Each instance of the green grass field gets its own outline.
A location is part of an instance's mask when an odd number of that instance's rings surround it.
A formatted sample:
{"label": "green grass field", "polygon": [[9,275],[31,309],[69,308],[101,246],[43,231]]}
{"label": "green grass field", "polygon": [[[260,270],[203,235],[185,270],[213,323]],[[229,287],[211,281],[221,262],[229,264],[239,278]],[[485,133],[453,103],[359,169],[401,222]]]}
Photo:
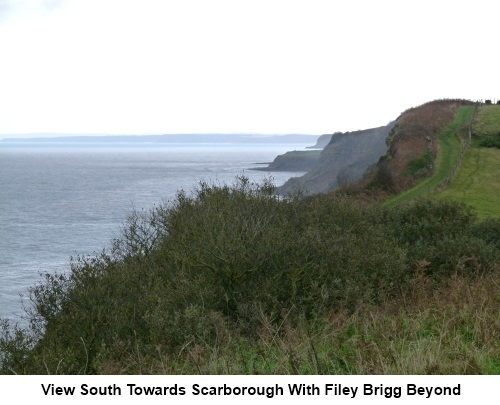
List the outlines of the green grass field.
{"label": "green grass field", "polygon": [[474,121],[473,126],[473,131],[474,135],[479,136],[485,136],[500,135],[500,105],[486,105],[480,107]]}
{"label": "green grass field", "polygon": [[[468,149],[457,172],[455,177],[448,187],[437,195],[441,198],[458,201],[468,204],[476,209],[480,218],[491,217],[500,218],[500,149],[494,148],[487,148],[478,146],[480,139],[476,138]],[[498,109],[499,124],[498,129],[500,132],[500,109]],[[489,106],[486,109],[491,111]]]}
{"label": "green grass field", "polygon": [[473,123],[473,131],[474,136],[473,143],[467,152],[455,177],[449,186],[439,194],[440,198],[457,200],[470,205],[476,209],[480,218],[491,217],[500,218],[500,150],[496,148],[487,148],[478,146],[482,138],[500,135],[500,105],[484,105],[479,108]]}
{"label": "green grass field", "polygon": [[453,121],[448,124],[439,135],[438,140],[438,155],[435,164],[433,174],[410,189],[383,203],[383,206],[392,206],[402,202],[409,201],[419,197],[429,197],[435,194],[437,187],[445,181],[450,175],[461,150],[462,142],[459,135],[462,128],[470,122],[474,112],[474,106],[461,106]]}

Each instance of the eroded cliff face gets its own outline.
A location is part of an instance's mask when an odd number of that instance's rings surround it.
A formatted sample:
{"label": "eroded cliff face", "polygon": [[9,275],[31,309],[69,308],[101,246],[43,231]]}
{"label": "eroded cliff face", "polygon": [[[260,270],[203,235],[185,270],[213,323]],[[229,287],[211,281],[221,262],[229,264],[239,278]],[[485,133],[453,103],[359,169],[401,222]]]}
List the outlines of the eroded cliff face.
{"label": "eroded cliff face", "polygon": [[307,194],[315,194],[329,191],[344,185],[360,180],[368,168],[377,163],[381,156],[385,155],[387,149],[386,138],[394,126],[394,121],[385,126],[364,130],[334,134],[329,143],[323,150],[314,168],[303,176],[290,179],[282,186],[278,188],[278,193],[283,195],[300,190]]}
{"label": "eroded cliff face", "polygon": [[432,171],[433,163],[437,155],[438,135],[455,116],[460,106],[474,104],[470,101],[459,99],[445,99],[443,100],[435,100],[407,110],[398,117],[394,128],[389,135],[387,142],[388,147],[387,154],[377,163],[370,180],[372,190],[378,190],[390,194],[397,194],[411,187],[420,179],[429,175]]}

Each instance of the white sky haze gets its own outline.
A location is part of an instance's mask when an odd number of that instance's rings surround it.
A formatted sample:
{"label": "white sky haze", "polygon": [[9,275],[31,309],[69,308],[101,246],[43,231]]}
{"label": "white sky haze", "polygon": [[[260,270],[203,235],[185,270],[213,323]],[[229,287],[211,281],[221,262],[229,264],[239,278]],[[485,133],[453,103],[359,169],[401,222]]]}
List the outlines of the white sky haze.
{"label": "white sky haze", "polygon": [[56,133],[143,134],[186,133],[293,133],[322,134],[384,125],[406,109],[437,98],[500,99],[499,79],[498,28],[495,1],[477,0],[473,2],[431,0],[405,1],[367,0],[331,1],[266,1],[70,0],[0,0],[0,136],[46,132]]}

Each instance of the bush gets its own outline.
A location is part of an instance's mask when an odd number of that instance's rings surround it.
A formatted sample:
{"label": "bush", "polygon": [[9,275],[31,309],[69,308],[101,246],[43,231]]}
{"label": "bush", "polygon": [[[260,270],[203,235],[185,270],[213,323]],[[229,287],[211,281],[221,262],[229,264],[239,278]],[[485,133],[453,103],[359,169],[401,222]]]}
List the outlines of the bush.
{"label": "bush", "polygon": [[488,235],[482,235],[481,230],[488,227],[495,228],[496,225],[477,225],[477,218],[472,209],[460,203],[443,201],[439,202],[421,199],[409,204],[385,210],[381,218],[387,225],[392,234],[401,245],[405,247],[411,268],[415,270],[424,267],[427,274],[436,276],[449,275],[461,268],[471,273],[479,272],[487,272],[492,269],[493,264],[500,259],[500,253],[492,238],[494,228]]}
{"label": "bush", "polygon": [[209,347],[214,349],[233,335],[251,342],[259,340],[264,319],[266,327],[279,333],[284,323],[291,325],[323,319],[334,311],[356,312],[363,305],[378,305],[398,296],[421,266],[436,279],[459,270],[469,274],[488,271],[498,261],[498,222],[476,223],[474,214],[462,205],[424,201],[383,211],[342,196],[324,195],[307,198],[281,198],[275,195],[272,183],[254,184],[243,178],[232,186],[202,183],[191,195],[181,191],[174,202],[157,207],[151,212],[132,213],[124,227],[122,237],[114,243],[111,250],[92,257],[78,257],[73,260],[69,274],[48,275],[31,290],[32,309],[28,312],[30,328],[25,331],[5,325],[0,340],[0,370],[5,373],[96,373],[111,369],[113,373],[143,373],[158,355],[180,356],[191,347]]}
{"label": "bush", "polygon": [[480,238],[489,243],[495,246],[500,246],[500,219],[492,218],[488,218],[480,222],[472,225],[471,232],[473,236]]}
{"label": "bush", "polygon": [[489,137],[481,140],[478,144],[478,145],[482,147],[493,148],[499,148],[500,150],[500,136],[496,136],[498,137]]}
{"label": "bush", "polygon": [[417,175],[426,173],[432,169],[432,155],[430,151],[428,151],[420,157],[409,162],[405,174],[410,175]]}
{"label": "bush", "polygon": [[8,374],[15,373],[20,371],[23,372],[28,361],[30,351],[33,347],[34,341],[33,337],[25,330],[21,329],[17,324],[13,326],[8,320],[0,320],[0,374]]}

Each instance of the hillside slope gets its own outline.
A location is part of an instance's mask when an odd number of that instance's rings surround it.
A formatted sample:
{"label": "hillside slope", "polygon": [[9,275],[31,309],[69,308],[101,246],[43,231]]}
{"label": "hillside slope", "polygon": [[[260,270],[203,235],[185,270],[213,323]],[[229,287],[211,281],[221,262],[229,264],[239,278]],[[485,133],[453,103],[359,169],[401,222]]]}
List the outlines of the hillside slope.
{"label": "hillside slope", "polygon": [[452,200],[470,205],[476,210],[480,218],[500,217],[500,125],[500,105],[476,105],[473,101],[459,99],[433,100],[405,111],[392,123],[385,127],[347,133],[336,133],[320,155],[318,161],[310,171],[301,177],[291,179],[278,189],[278,193],[285,195],[299,190],[307,194],[318,194],[341,188],[345,192],[371,200],[384,200],[382,205],[388,207],[422,197]]}
{"label": "hillside slope", "polygon": [[395,195],[407,190],[423,179],[433,173],[435,163],[438,153],[438,136],[454,118],[461,106],[472,106],[472,102],[465,100],[452,99],[448,100],[437,100],[426,103],[420,106],[408,109],[397,118],[395,126],[388,138],[388,153],[381,158],[371,176],[367,181],[368,188],[374,192],[383,192],[389,195]]}
{"label": "hillside slope", "polygon": [[[447,188],[438,193],[438,198],[463,202],[473,207],[481,218],[491,217],[500,218],[500,129],[500,106],[493,106],[483,105],[479,109],[472,125],[472,141],[463,158],[455,176]],[[491,145],[490,148],[484,145]]]}
{"label": "hillside slope", "polygon": [[[437,148],[435,153],[434,151],[435,158],[431,160],[431,153],[430,140],[428,150],[422,154],[422,157],[409,161],[406,168],[402,173],[398,173],[400,178],[412,176],[417,179],[419,174],[427,175],[428,176],[409,189],[386,201],[383,205],[387,206],[421,197],[434,195],[446,185],[451,179],[461,153],[467,147],[468,139],[467,129],[474,113],[474,106],[460,106],[455,114],[453,120],[444,127],[439,133],[437,137]],[[397,154],[400,151],[396,148],[394,148]]]}
{"label": "hillside slope", "polygon": [[[377,186],[393,192],[393,196],[385,200],[382,205],[387,207],[410,201],[422,197],[460,202],[472,207],[480,218],[500,218],[500,136],[500,106],[492,105],[480,105],[475,107],[469,102],[460,102],[452,120],[440,130],[431,155],[429,150],[420,157],[407,162],[406,167],[402,166],[395,170],[389,166],[392,162],[385,157],[377,164],[377,171],[370,181]],[[406,148],[393,139],[391,150],[398,154]],[[453,107],[453,102],[440,102],[434,114],[447,105]],[[415,131],[412,138],[405,141],[407,145],[415,142],[418,135]],[[405,188],[404,178],[410,178],[409,187]],[[406,130],[404,123],[401,129]],[[425,122],[421,116],[420,122]],[[407,146],[408,150],[415,149]]]}

